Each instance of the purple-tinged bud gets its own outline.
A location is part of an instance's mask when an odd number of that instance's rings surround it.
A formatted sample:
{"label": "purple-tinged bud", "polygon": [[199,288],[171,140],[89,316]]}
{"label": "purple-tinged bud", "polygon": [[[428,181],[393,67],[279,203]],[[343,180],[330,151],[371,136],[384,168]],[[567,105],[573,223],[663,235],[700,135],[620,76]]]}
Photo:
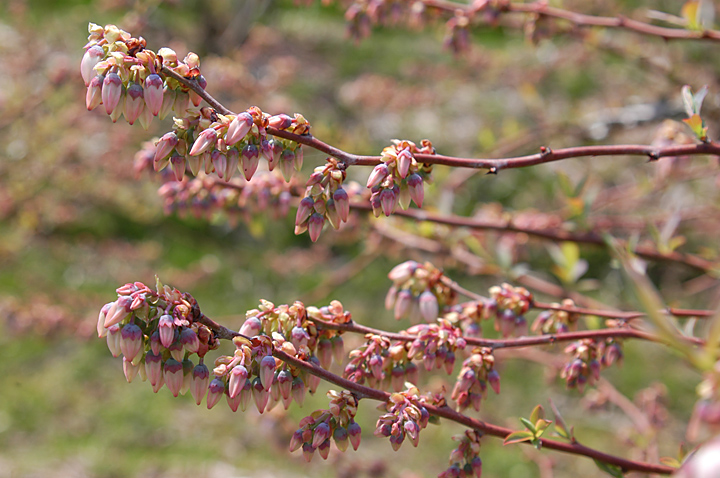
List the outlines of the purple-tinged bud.
{"label": "purple-tinged bud", "polygon": [[[207,87],[207,82],[206,78],[202,75],[198,75],[196,78],[196,81],[199,87],[200,86],[204,91]],[[198,61],[199,62],[199,58]],[[199,63],[198,64],[199,67]]]}
{"label": "purple-tinged bud", "polygon": [[297,377],[292,380],[291,393],[293,398],[298,405],[302,407],[305,397],[305,385],[303,381],[298,377]]}
{"label": "purple-tinged bud", "polygon": [[500,377],[498,372],[494,368],[488,372],[487,379],[490,386],[496,394],[500,394]]}
{"label": "purple-tinged bud", "polygon": [[251,386],[252,396],[259,413],[263,413],[267,405],[269,397],[269,391],[265,390],[260,379],[256,377],[252,382]]}
{"label": "purple-tinged bud", "polygon": [[159,355],[160,353],[161,345],[159,333],[156,329],[150,336],[150,347],[154,354]]}
{"label": "purple-tinged bud", "polygon": [[295,154],[293,150],[289,149],[284,149],[282,152],[279,163],[280,169],[283,176],[287,183],[292,177],[294,173],[294,168]]}
{"label": "purple-tinged bud", "polygon": [[401,431],[397,434],[391,435],[390,438],[390,443],[394,451],[398,451],[400,448],[405,438],[405,433]]}
{"label": "purple-tinged bud", "polygon": [[333,432],[333,439],[335,443],[337,448],[342,452],[346,451],[349,445],[349,438],[348,434],[347,429],[339,425]]}
{"label": "purple-tinged bud", "polygon": [[170,347],[174,340],[174,321],[172,316],[166,314],[160,317],[158,325],[158,330],[160,341],[163,347],[168,348]]}
{"label": "purple-tinged bud", "polygon": [[243,173],[247,181],[250,181],[255,173],[258,167],[259,161],[259,151],[256,145],[252,144],[248,144],[243,147],[241,157]]}
{"label": "purple-tinged bud", "polygon": [[241,397],[239,393],[237,396],[233,397],[229,396],[231,395],[226,395],[226,398],[228,405],[233,412],[237,411],[239,407],[241,402]]}
{"label": "purple-tinged bud", "polygon": [[[216,144],[217,138],[217,131],[211,127],[204,130],[199,134],[192,147],[188,155],[194,156],[198,155],[208,150]],[[219,171],[224,171],[224,167],[223,169]]]}
{"label": "purple-tinged bud", "polygon": [[105,318],[104,327],[108,328],[125,320],[131,312],[130,307],[132,303],[132,298],[128,296],[122,296],[117,299],[114,304],[110,306]]}
{"label": "purple-tinged bud", "polygon": [[208,392],[206,402],[208,410],[209,409],[213,408],[218,402],[224,393],[225,387],[224,382],[217,377],[211,380],[208,388]]}
{"label": "purple-tinged bud", "polygon": [[182,361],[183,369],[183,381],[182,386],[180,392],[181,395],[185,395],[190,388],[192,384],[193,380],[193,375],[194,363],[189,359],[187,358]]}
{"label": "purple-tinged bud", "polygon": [[350,206],[349,201],[349,197],[346,191],[342,188],[338,188],[333,194],[333,198],[338,215],[341,221],[347,222],[349,215]]}
{"label": "purple-tinged bud", "polygon": [[594,381],[599,380],[600,376],[600,363],[596,360],[594,359],[589,362],[589,368],[591,372],[591,377],[592,377]]}
{"label": "purple-tinged bud", "polygon": [[209,383],[209,369],[202,363],[194,366],[192,373],[192,381],[190,389],[192,396],[198,406],[199,406],[208,389]]}
{"label": "purple-tinged bud", "polygon": [[410,311],[410,309],[414,300],[412,293],[409,289],[402,289],[397,293],[397,297],[395,302],[394,311],[394,316],[396,320],[400,320],[406,317]]}
{"label": "purple-tinged bud", "polygon": [[163,104],[163,89],[164,83],[161,77],[157,74],[155,73],[148,75],[144,82],[144,99],[147,107],[153,116],[158,116]]}
{"label": "purple-tinged bud", "polygon": [[157,162],[166,158],[170,155],[177,145],[179,140],[178,136],[173,132],[168,132],[160,138],[156,144],[155,148],[155,152],[153,160],[157,163]]}
{"label": "purple-tinged bud", "polygon": [[176,340],[167,348],[171,356],[176,360],[180,362],[183,360],[184,355],[184,351],[183,347],[180,342]]}
{"label": "purple-tinged bud", "polygon": [[316,242],[320,236],[325,220],[323,216],[319,214],[315,213],[310,216],[308,220],[308,230],[309,236],[312,242]]}
{"label": "purple-tinged bud", "polygon": [[419,427],[422,429],[426,428],[429,422],[430,417],[429,413],[425,407],[420,407],[420,418],[418,422]]}
{"label": "purple-tinged bud", "polygon": [[307,344],[310,338],[309,334],[304,328],[299,326],[295,326],[292,330],[290,336],[290,340],[297,350],[298,349]]}
{"label": "purple-tinged bud", "polygon": [[292,384],[293,378],[291,373],[287,370],[281,370],[278,374],[277,380],[280,393],[283,399],[287,399],[291,396]]}
{"label": "purple-tinged bud", "polygon": [[163,89],[163,98],[161,107],[158,114],[158,119],[165,119],[169,113],[172,109],[176,99],[177,95],[176,90],[169,87],[170,86],[165,85]]}
{"label": "purple-tinged bud", "polygon": [[418,207],[422,207],[422,205],[424,198],[424,189],[423,180],[421,176],[416,173],[412,173],[407,179],[407,183],[410,195],[412,199]]}
{"label": "purple-tinged bud", "polygon": [[313,210],[314,201],[311,197],[307,196],[301,200],[297,210],[295,224],[300,225],[307,221],[311,214]]}
{"label": "purple-tinged bud", "polygon": [[281,158],[284,148],[281,142],[273,138],[268,141],[271,150],[272,156],[272,160],[268,159],[268,168],[271,172],[279,162]]}
{"label": "purple-tinged bud", "polygon": [[248,405],[252,396],[252,390],[251,381],[247,380],[239,396],[240,400],[240,407],[241,411],[246,411]]}
{"label": "purple-tinged bud", "polygon": [[269,164],[274,160],[273,155],[272,147],[270,142],[266,139],[261,139],[259,146],[259,153],[261,157],[265,159]]}
{"label": "purple-tinged bud", "polygon": [[311,444],[307,443],[303,443],[302,447],[303,451],[303,456],[305,460],[309,463],[312,459],[315,449]]}
{"label": "purple-tinged bud", "polygon": [[102,94],[102,102],[105,106],[106,112],[109,115],[115,111],[119,104],[123,88],[122,80],[117,73],[112,72],[105,76],[103,81]]}
{"label": "purple-tinged bud", "polygon": [[391,280],[396,283],[402,283],[406,281],[412,277],[419,264],[414,261],[406,261],[396,266],[389,272],[388,277]]}
{"label": "purple-tinged bud", "polygon": [[226,168],[224,173],[224,177],[225,181],[229,181],[233,176],[237,170],[240,160],[240,153],[236,148],[232,148],[227,151],[226,156],[227,159],[226,164]]}
{"label": "purple-tinged bud", "polygon": [[262,324],[260,320],[256,317],[248,317],[240,329],[239,333],[247,337],[253,337],[259,334],[262,328]]}
{"label": "purple-tinged bud", "polygon": [[515,318],[514,323],[515,331],[514,329],[515,336],[525,336],[528,332],[528,328],[527,321],[524,316],[520,315]]}
{"label": "purple-tinged bud", "polygon": [[107,328],[108,332],[106,338],[107,344],[110,351],[113,357],[117,357],[121,354],[120,340],[121,338],[120,327],[117,323]]}
{"label": "purple-tinged bud", "polygon": [[405,178],[407,176],[413,157],[409,149],[405,148],[397,155],[396,164],[398,173],[401,178]]}
{"label": "purple-tinged bud", "polygon": [[138,373],[141,364],[135,365],[134,366],[131,360],[127,360],[127,358],[123,358],[123,369],[127,382],[130,384]]}
{"label": "purple-tinged bud", "polygon": [[320,362],[321,367],[327,369],[329,368],[332,362],[332,344],[330,340],[326,338],[323,338],[318,341],[317,350],[317,355]]}
{"label": "purple-tinged bud", "polygon": [[170,157],[170,164],[176,180],[181,183],[185,175],[186,167],[186,161],[185,156],[175,154]]}
{"label": "purple-tinged bud", "polygon": [[410,362],[405,366],[406,380],[413,384],[417,384],[419,380],[419,374],[418,367],[412,362]]}
{"label": "purple-tinged bud", "polygon": [[447,374],[452,374],[454,368],[454,364],[456,359],[455,353],[451,351],[449,351],[446,356],[445,360],[444,361],[444,366]]}
{"label": "purple-tinged bud", "polygon": [[303,430],[298,428],[293,434],[290,441],[289,450],[291,452],[298,450],[302,446],[303,442]]}
{"label": "purple-tinged bud", "polygon": [[417,447],[419,442],[419,428],[417,424],[411,420],[407,420],[403,426],[404,431],[410,439],[414,447]]}
{"label": "purple-tinged bud", "polygon": [[183,367],[182,363],[170,357],[165,363],[163,367],[163,377],[166,385],[173,395],[176,397],[178,396],[183,383]]}
{"label": "purple-tinged bud", "polygon": [[269,391],[273,382],[276,365],[276,362],[273,356],[268,355],[263,358],[260,363],[259,372],[259,378],[264,390]]}
{"label": "purple-tinged bud", "polygon": [[132,361],[141,351],[143,348],[143,334],[140,327],[132,323],[128,323],[122,329],[120,335],[120,348],[124,356],[128,361]]}
{"label": "purple-tinged bud", "polygon": [[313,435],[312,446],[317,448],[322,443],[329,439],[331,431],[329,426],[327,422],[321,422],[314,430]]}
{"label": "purple-tinged bud", "polygon": [[361,428],[354,420],[349,423],[347,428],[347,432],[349,437],[350,442],[354,450],[357,450],[361,441]]}
{"label": "purple-tinged bud", "polygon": [[187,110],[189,106],[190,98],[188,93],[181,90],[176,90],[175,100],[172,107],[173,111],[179,115],[184,117],[187,113]]}
{"label": "purple-tinged bud", "polygon": [[405,372],[402,366],[394,366],[391,372],[391,386],[395,392],[399,392],[403,390],[404,386],[404,380]]}
{"label": "purple-tinged bud", "polygon": [[581,375],[584,365],[583,361],[579,359],[574,359],[571,363],[567,372],[568,378],[573,379],[578,377]]}
{"label": "purple-tinged bud", "polygon": [[105,54],[103,48],[98,45],[94,45],[86,50],[81,61],[81,74],[86,86],[89,85],[95,75],[94,67],[101,61]]}
{"label": "purple-tinged bud", "polygon": [[286,114],[281,114],[272,116],[268,120],[269,127],[273,127],[279,129],[285,129],[291,126],[293,119]]}
{"label": "purple-tinged bud", "polygon": [[137,120],[145,107],[144,94],[143,87],[139,84],[134,82],[127,88],[125,97],[124,114],[127,121],[131,126]]}
{"label": "purple-tinged bud", "polygon": [[156,393],[165,385],[164,377],[162,373],[161,372],[159,380],[153,385],[152,386],[153,392]]}
{"label": "purple-tinged bud", "polygon": [[222,152],[215,148],[210,155],[211,162],[217,175],[222,179],[224,178],[224,175],[227,170],[227,158],[226,154]]}
{"label": "purple-tinged bud", "polygon": [[154,386],[162,379],[162,359],[161,355],[156,354],[149,350],[145,356],[146,371],[149,382]]}
{"label": "purple-tinged bud", "polygon": [[[308,374],[306,378],[308,389],[311,394],[314,394],[321,382],[320,377],[312,374]],[[310,363],[319,367],[320,367],[319,359],[315,356],[311,356],[309,360]]]}
{"label": "purple-tinged bud", "polygon": [[295,170],[299,172],[302,168],[304,159],[303,148],[302,150],[302,145],[299,145],[295,150],[295,155],[294,166]]}
{"label": "purple-tinged bud", "polygon": [[92,78],[88,86],[86,96],[86,104],[88,111],[92,110],[101,104],[102,104],[102,87],[105,77],[102,75],[98,75]]}
{"label": "purple-tinged bud", "polygon": [[423,358],[423,362],[424,366],[427,371],[431,371],[435,368],[436,358],[436,354],[433,352],[428,352],[424,354]]}
{"label": "purple-tinged bud", "polygon": [[439,311],[439,307],[437,298],[433,292],[427,289],[419,296],[419,303],[420,313],[423,318],[426,322],[434,322],[438,317]]}
{"label": "purple-tinged bud", "polygon": [[383,360],[382,356],[378,354],[374,354],[368,361],[368,365],[373,376],[377,380],[383,380]]}
{"label": "purple-tinged bud", "polygon": [[253,126],[253,118],[248,112],[241,112],[229,124],[225,139],[227,145],[231,146],[242,140],[246,136]]}
{"label": "purple-tinged bud", "polygon": [[476,456],[471,460],[470,465],[471,466],[473,473],[474,471],[475,478],[481,478],[482,476],[482,461],[480,457]]}
{"label": "purple-tinged bud", "polygon": [[113,302],[109,302],[102,307],[98,317],[97,326],[98,338],[104,338],[107,334],[107,330],[104,325],[106,318],[107,314],[115,303]]}
{"label": "purple-tinged bud", "polygon": [[344,342],[341,336],[337,335],[331,339],[332,350],[333,358],[337,364],[342,365],[345,355]]}
{"label": "purple-tinged bud", "polygon": [[195,331],[188,327],[182,327],[180,334],[180,342],[187,352],[191,353],[196,353],[199,349],[200,344],[199,339]]}
{"label": "purple-tinged bud", "polygon": [[317,447],[318,452],[322,459],[325,460],[328,458],[330,450],[330,439],[326,440]]}
{"label": "purple-tinged bud", "polygon": [[192,175],[196,177],[201,169],[203,156],[202,154],[198,156],[190,156],[186,157],[186,161]]}
{"label": "purple-tinged bud", "polygon": [[378,185],[386,178],[389,173],[386,163],[380,163],[374,168],[369,177],[367,183],[366,188],[372,188]]}
{"label": "purple-tinged bud", "polygon": [[248,372],[246,368],[242,365],[237,365],[230,371],[228,385],[228,394],[230,398],[234,398],[239,395],[243,388],[248,377]]}

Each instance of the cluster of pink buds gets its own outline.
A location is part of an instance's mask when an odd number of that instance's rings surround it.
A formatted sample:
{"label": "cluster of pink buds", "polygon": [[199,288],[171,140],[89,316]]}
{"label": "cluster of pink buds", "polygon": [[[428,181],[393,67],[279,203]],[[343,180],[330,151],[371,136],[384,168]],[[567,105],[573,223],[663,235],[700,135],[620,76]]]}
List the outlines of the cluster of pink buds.
{"label": "cluster of pink buds", "polygon": [[603,340],[583,339],[572,343],[563,350],[571,357],[561,372],[561,376],[566,382],[568,388],[576,388],[582,393],[586,384],[592,385],[599,379],[601,368],[606,368],[617,362],[621,363],[623,356],[621,345],[618,339],[608,338]]}
{"label": "cluster of pink buds", "polygon": [[226,183],[209,176],[202,175],[191,180],[179,182],[174,180],[164,183],[157,192],[163,198],[165,214],[177,213],[182,216],[189,213],[198,218],[210,218],[220,211],[224,212],[231,221],[239,217],[250,223],[254,217],[270,215],[276,219],[285,217],[288,213],[292,196],[291,191],[292,186],[277,176],[262,170],[251,183],[238,178]]}
{"label": "cluster of pink buds", "polygon": [[503,337],[527,335],[528,331],[527,322],[524,315],[530,308],[533,302],[533,296],[528,290],[522,287],[514,287],[504,282],[501,286],[494,286],[490,288],[491,301],[486,302],[487,307],[495,310],[495,329],[501,333]]}
{"label": "cluster of pink buds", "polygon": [[494,300],[490,301],[493,305],[489,307],[486,300],[477,300],[454,305],[447,310],[444,314],[444,318],[459,327],[465,336],[474,337],[482,337],[482,332],[481,322],[488,319],[495,314],[496,308]]}
{"label": "cluster of pink buds", "polygon": [[353,420],[357,412],[358,401],[353,394],[347,391],[340,391],[331,390],[326,393],[330,401],[330,407],[326,410],[317,410],[300,421],[300,427],[293,433],[290,443],[290,453],[302,448],[304,459],[309,462],[312,458],[316,449],[323,459],[327,459],[329,454],[331,439],[335,442],[337,449],[344,453],[350,443],[355,451],[359,446],[361,439],[361,427]]}
{"label": "cluster of pink buds", "polygon": [[[577,322],[580,318],[580,314],[561,310],[553,310],[549,309],[541,312],[533,323],[532,328],[533,332],[538,332],[542,334],[552,334],[569,332],[577,329]],[[571,299],[564,299],[561,304],[555,303],[550,305],[557,307],[571,308],[576,306]]]}
{"label": "cluster of pink buds", "polygon": [[453,440],[459,442],[458,446],[451,452],[449,460],[450,466],[447,470],[438,475],[438,478],[481,478],[482,472],[482,461],[479,456],[480,443],[481,433],[475,430],[466,430],[464,434],[453,436]]}
{"label": "cluster of pink buds", "polygon": [[394,310],[394,316],[398,320],[408,317],[412,323],[425,322],[433,322],[439,317],[441,312],[445,307],[454,305],[457,295],[444,281],[445,277],[442,272],[430,263],[420,264],[414,261],[408,261],[394,267],[387,276],[394,282],[386,296],[385,305],[388,310]]}
{"label": "cluster of pink buds", "polygon": [[[98,318],[97,329],[99,337],[104,337],[113,356],[123,355],[123,368],[126,378],[130,383],[139,373],[143,381],[148,380],[156,393],[165,384],[174,396],[190,391],[199,403],[208,385],[209,372],[202,359],[209,350],[217,348],[219,342],[211,330],[199,321],[202,316],[196,301],[190,295],[163,285],[158,280],[156,291],[139,282],[129,283],[117,289],[118,299],[103,306]],[[194,365],[190,358],[195,353],[199,358],[199,365]]]}
{"label": "cluster of pink buds", "polygon": [[367,334],[365,344],[358,348],[351,351],[349,355],[349,361],[344,370],[344,376],[354,382],[362,384],[366,381],[374,388],[384,389],[391,385],[395,391],[402,390],[405,381],[417,383],[418,379],[418,368],[407,357],[406,346],[404,342],[391,343],[389,339],[380,335]]}
{"label": "cluster of pink buds", "polygon": [[115,123],[122,115],[131,124],[138,120],[146,130],[155,116],[163,119],[171,110],[180,115],[184,115],[191,101],[196,106],[200,104],[201,98],[195,93],[163,73],[163,69],[171,70],[184,77],[195,80],[202,87],[206,87],[206,82],[199,70],[199,57],[193,53],[188,53],[183,61],[179,61],[176,53],[168,48],[161,48],[157,53],[146,48],[146,41],[142,37],[137,38],[113,25],[102,26],[90,23],[88,42],[85,46],[85,53],[81,62],[81,73],[87,87],[86,104],[89,111],[102,104],[106,112]]}
{"label": "cluster of pink buds", "polygon": [[390,399],[384,405],[386,413],[380,416],[376,424],[375,436],[389,437],[392,448],[396,451],[400,448],[406,437],[412,442],[413,446],[417,447],[419,440],[419,432],[426,427],[429,422],[430,416],[427,410],[423,405],[424,398],[420,397],[419,390],[414,385],[407,383],[405,391],[391,394]]}
{"label": "cluster of pink buds", "polygon": [[393,140],[393,145],[385,148],[381,155],[382,162],[373,169],[367,181],[367,186],[371,191],[370,202],[375,216],[379,217],[381,213],[388,217],[395,211],[398,205],[404,209],[408,209],[412,200],[420,208],[424,198],[424,181],[430,181],[432,165],[417,163],[414,154],[436,154],[430,140],[423,140],[419,148],[412,142],[404,140]]}
{"label": "cluster of pink buds", "polygon": [[466,347],[466,342],[462,335],[461,329],[452,325],[450,321],[443,319],[438,319],[437,324],[423,324],[415,325],[407,329],[408,333],[417,337],[410,344],[407,354],[408,359],[422,358],[426,370],[430,371],[436,368],[444,368],[447,374],[452,374],[456,357],[455,352],[458,348],[462,350]]}
{"label": "cluster of pink buds", "polygon": [[307,182],[305,196],[298,205],[295,224],[295,234],[301,234],[307,230],[311,239],[314,243],[319,237],[326,220],[335,229],[339,229],[340,225],[348,220],[350,209],[349,194],[341,187],[347,175],[343,164],[338,162],[335,158],[328,158],[325,165],[317,167]]}
{"label": "cluster of pink buds", "polygon": [[472,355],[464,361],[456,382],[452,392],[451,398],[456,401],[457,407],[459,411],[464,410],[470,406],[479,411],[481,400],[487,397],[487,384],[498,394],[500,393],[500,378],[498,372],[494,369],[495,361],[491,348],[480,347],[474,349]]}
{"label": "cluster of pink buds", "polygon": [[246,180],[250,181],[257,170],[261,158],[265,160],[270,171],[278,167],[286,181],[290,181],[295,171],[301,169],[303,162],[302,146],[293,142],[268,135],[267,128],[272,127],[297,134],[307,134],[311,126],[302,115],[296,114],[293,118],[284,114],[271,116],[254,106],[238,114],[223,115],[208,107],[188,109],[183,116],[174,118],[174,130],[167,133],[157,141],[153,160],[155,170],[159,171],[170,165],[178,180],[181,181],[187,170],[195,177],[201,170],[208,174],[215,172],[219,178],[229,181],[237,171],[241,171]]}

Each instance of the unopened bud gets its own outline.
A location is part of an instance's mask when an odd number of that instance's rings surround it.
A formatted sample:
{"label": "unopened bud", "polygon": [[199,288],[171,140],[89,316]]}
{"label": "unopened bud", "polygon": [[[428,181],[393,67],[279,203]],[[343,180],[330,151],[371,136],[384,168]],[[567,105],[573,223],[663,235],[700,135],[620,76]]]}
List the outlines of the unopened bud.
{"label": "unopened bud", "polygon": [[122,80],[117,73],[112,72],[105,76],[103,81],[102,94],[102,102],[105,106],[106,113],[109,115],[115,111],[119,104],[123,88]]}
{"label": "unopened bud", "polygon": [[98,45],[94,45],[87,49],[81,61],[81,74],[86,86],[89,85],[95,75],[94,67],[101,61],[104,56],[104,51],[102,47]]}

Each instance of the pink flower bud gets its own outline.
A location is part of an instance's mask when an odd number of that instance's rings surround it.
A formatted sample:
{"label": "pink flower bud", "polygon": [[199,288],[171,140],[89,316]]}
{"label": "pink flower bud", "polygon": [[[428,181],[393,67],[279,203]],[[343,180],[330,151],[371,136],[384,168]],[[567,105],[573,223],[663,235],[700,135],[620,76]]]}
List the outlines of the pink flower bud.
{"label": "pink flower bud", "polygon": [[131,383],[137,374],[140,368],[140,364],[136,365],[133,365],[132,361],[128,360],[124,356],[123,361],[123,371],[125,375],[127,382]]}
{"label": "pink flower bud", "polygon": [[309,463],[312,459],[315,449],[310,443],[303,443],[302,447],[303,451],[303,456],[305,460]]}
{"label": "pink flower bud", "polygon": [[132,361],[141,351],[143,348],[143,334],[140,327],[132,323],[128,323],[122,329],[120,335],[120,348],[124,356],[128,361]]}
{"label": "pink flower bud", "polygon": [[330,449],[330,439],[326,440],[317,447],[318,452],[322,459],[325,460],[328,458]]}
{"label": "pink flower bud", "polygon": [[306,196],[301,200],[297,210],[295,224],[300,225],[306,222],[311,214],[313,210],[314,200],[310,197]]}
{"label": "pink flower bud", "polygon": [[247,337],[253,337],[259,334],[262,328],[262,324],[260,320],[256,317],[249,317],[244,323],[240,329],[239,333]]}
{"label": "pink flower bud", "polygon": [[173,358],[178,361],[182,361],[185,353],[183,347],[179,341],[175,341],[167,348]]}
{"label": "pink flower bud", "polygon": [[314,430],[313,435],[312,446],[317,447],[324,442],[329,439],[330,435],[330,429],[329,425],[325,422],[321,422]]}
{"label": "pink flower bud", "polygon": [[276,362],[273,356],[268,355],[263,358],[260,363],[259,378],[264,390],[269,391],[273,381],[276,366]]}
{"label": "pink flower bud", "polygon": [[397,202],[397,198],[393,190],[388,188],[381,190],[379,197],[382,210],[385,216],[390,216],[394,211],[396,207]]}
{"label": "pink flower bud", "polygon": [[282,152],[279,163],[280,168],[283,176],[287,183],[292,177],[294,173],[294,167],[295,155],[294,151],[285,148]]}
{"label": "pink flower bud", "polygon": [[396,163],[398,173],[402,179],[407,176],[413,157],[411,153],[408,148],[404,148],[397,156]]}
{"label": "pink flower bud", "polygon": [[424,196],[424,189],[422,177],[416,173],[412,173],[407,179],[407,183],[409,190],[410,195],[412,199],[418,207],[422,207]]}
{"label": "pink flower bud", "polygon": [[281,370],[278,374],[277,380],[280,393],[283,399],[286,399],[291,396],[292,384],[293,378],[291,373],[287,370]]}
{"label": "pink flower bud", "polygon": [[225,181],[229,181],[233,176],[237,170],[240,160],[240,155],[239,151],[235,148],[231,148],[226,152],[226,157],[227,161],[224,176]]}
{"label": "pink flower bud", "polygon": [[317,350],[317,355],[320,362],[321,367],[327,369],[329,368],[332,362],[332,344],[330,340],[326,338],[323,338],[318,341]]}
{"label": "pink flower bud", "polygon": [[389,173],[386,163],[380,163],[374,168],[369,177],[367,183],[366,188],[372,188],[378,185],[386,178]]}
{"label": "pink flower bud", "polygon": [[319,214],[315,213],[310,216],[308,220],[308,231],[310,238],[312,242],[316,242],[320,236],[325,220],[323,216]]}
{"label": "pink flower bud", "polygon": [[253,125],[253,118],[248,112],[241,112],[232,120],[228,126],[227,132],[225,136],[225,141],[228,146],[232,146],[243,139],[251,129]]}
{"label": "pink flower bud", "polygon": [[109,115],[115,111],[119,104],[123,88],[122,80],[117,73],[111,72],[103,79],[102,96],[102,102],[105,106],[106,112]]}
{"label": "pink flower bud", "polygon": [[239,393],[237,396],[233,397],[229,396],[231,395],[226,395],[226,397],[228,405],[233,412],[237,411],[241,403],[241,397]]}
{"label": "pink flower bud", "polygon": [[218,402],[224,393],[225,387],[224,382],[220,379],[216,377],[210,383],[208,388],[207,401],[206,399],[207,408],[210,409],[214,407]]}
{"label": "pink flower bud", "polygon": [[333,194],[333,199],[335,203],[335,207],[341,221],[346,222],[348,221],[350,207],[348,193],[342,188],[338,188]]}
{"label": "pink flower bud", "polygon": [[303,381],[297,376],[292,382],[291,392],[292,396],[296,403],[301,407],[303,406],[305,395],[305,385]]}
{"label": "pink flower bud", "polygon": [[107,314],[115,303],[116,302],[109,302],[102,307],[98,317],[97,326],[98,338],[104,338],[107,334],[107,330],[104,325],[106,318]]}
{"label": "pink flower bud", "polygon": [[172,109],[176,113],[180,116],[186,116],[188,107],[189,107],[190,98],[188,93],[180,90],[176,90],[176,94]]}
{"label": "pink flower bud", "polygon": [[419,380],[419,372],[417,367],[414,363],[410,362],[405,367],[406,380],[414,384],[417,384]]}
{"label": "pink flower bud", "polygon": [[149,75],[144,82],[144,98],[147,106],[153,116],[158,116],[163,105],[163,91],[164,83],[161,77],[157,74],[154,73]]}
{"label": "pink flower bud", "polygon": [[145,106],[144,95],[144,91],[141,85],[134,82],[128,86],[125,97],[124,114],[127,121],[131,126],[138,119]]}
{"label": "pink flower bud", "polygon": [[294,151],[295,153],[294,167],[296,171],[300,171],[301,170],[303,165],[304,157],[302,146],[303,145],[298,145]]}
{"label": "pink flower bud", "polygon": [[488,382],[496,394],[500,394],[500,377],[497,371],[493,369],[489,371],[487,376]]}
{"label": "pink flower bud", "polygon": [[249,144],[243,147],[241,158],[243,171],[246,180],[250,181],[255,173],[258,167],[259,161],[259,152],[257,146],[253,144]]}
{"label": "pink flower bud", "polygon": [[481,478],[482,476],[482,461],[480,457],[479,456],[475,456],[471,461],[470,465],[474,473],[475,477],[476,478]]}
{"label": "pink flower bud", "polygon": [[163,159],[167,158],[177,145],[179,140],[177,136],[174,132],[168,132],[160,138],[156,144],[154,158],[152,159],[156,162]]}
{"label": "pink flower bud", "polygon": [[414,421],[408,420],[403,425],[404,431],[410,439],[414,447],[417,447],[419,442],[419,427]]}
{"label": "pink flower bud", "polygon": [[159,109],[158,118],[164,120],[172,109],[176,99],[177,95],[176,90],[169,87],[170,86],[165,85],[163,89],[163,98],[160,110]]}
{"label": "pink flower bud", "polygon": [[396,266],[392,269],[388,275],[388,278],[394,282],[398,283],[402,283],[410,279],[419,265],[416,261],[407,261]]}
{"label": "pink flower bud", "polygon": [[161,355],[156,354],[149,350],[145,356],[146,371],[149,382],[154,386],[159,382],[162,377],[162,359]]}
{"label": "pink flower bud", "polygon": [[113,357],[117,357],[121,354],[120,342],[121,336],[120,331],[120,327],[117,323],[107,328],[107,334],[106,339],[108,347]]}
{"label": "pink flower bud", "polygon": [[237,365],[230,371],[228,385],[228,394],[230,398],[234,398],[239,395],[242,390],[244,386],[248,376],[248,372],[246,368],[242,365]]}
{"label": "pink flower bud", "polygon": [[217,175],[222,179],[224,175],[227,170],[227,158],[226,154],[222,152],[215,148],[210,155],[211,162]]}
{"label": "pink flower bud", "polygon": [[298,428],[293,434],[290,441],[289,450],[291,452],[298,450],[302,446],[303,442],[303,430]]}
{"label": "pink flower bud", "polygon": [[186,161],[185,156],[175,154],[170,157],[170,165],[176,180],[178,181],[182,181],[185,175],[186,169]]}
{"label": "pink flower bud", "polygon": [[349,437],[350,442],[354,450],[357,450],[361,441],[361,429],[359,425],[353,420],[349,424],[347,428],[347,432]]}
{"label": "pink flower bud", "polygon": [[158,329],[160,341],[164,348],[169,348],[174,341],[174,321],[172,316],[166,314],[160,317],[158,325]]}
{"label": "pink flower bud", "polygon": [[271,116],[268,120],[269,127],[273,127],[279,129],[285,129],[291,126],[293,119],[289,116],[285,114],[278,114],[280,115]]}
{"label": "pink flower bud", "polygon": [[333,358],[337,364],[342,365],[345,355],[344,343],[342,337],[337,335],[331,339],[332,350]]}
{"label": "pink flower bud", "polygon": [[81,61],[81,74],[86,86],[88,86],[95,75],[94,67],[104,58],[104,51],[102,47],[98,45],[94,45],[87,49]]}
{"label": "pink flower bud", "polygon": [[209,370],[206,365],[201,363],[194,367],[192,373],[192,382],[190,388],[191,394],[197,405],[199,406],[208,389],[209,383]]}
{"label": "pink flower bud", "polygon": [[86,96],[86,104],[88,111],[91,111],[102,103],[102,87],[105,77],[102,75],[97,75],[91,79],[88,85]]}
{"label": "pink flower bud", "polygon": [[438,301],[435,295],[429,290],[425,290],[419,297],[419,301],[420,313],[423,318],[427,322],[434,322],[438,317],[439,312],[439,308]]}
{"label": "pink flower bud", "polygon": [[165,363],[163,367],[163,377],[166,385],[173,395],[176,397],[178,396],[183,383],[183,367],[182,363],[170,357]]}
{"label": "pink flower bud", "polygon": [[346,451],[349,445],[349,439],[347,429],[339,425],[333,432],[333,439],[335,443],[337,448],[342,452]]}
{"label": "pink flower bud", "polygon": [[400,320],[408,316],[411,307],[414,300],[412,293],[409,289],[402,289],[397,293],[397,297],[395,302],[394,311],[394,316],[396,320]]}
{"label": "pink flower bud", "polygon": [[377,380],[383,380],[383,361],[382,357],[378,354],[374,354],[368,361],[368,365],[373,376]]}
{"label": "pink flower bud", "polygon": [[[217,133],[215,129],[211,127],[204,130],[199,134],[192,147],[189,153],[192,156],[196,156],[208,150],[214,146],[217,140]],[[220,170],[224,172],[224,169]]]}
{"label": "pink flower bud", "polygon": [[199,349],[200,343],[197,335],[195,331],[188,327],[182,327],[180,334],[180,342],[187,352],[191,353],[196,353]]}
{"label": "pink flower bud", "polygon": [[269,391],[264,388],[260,379],[256,377],[253,381],[251,386],[252,396],[259,413],[263,413],[267,405],[269,397]]}
{"label": "pink flower bud", "polygon": [[268,168],[271,172],[279,162],[284,149],[281,142],[273,138],[268,141],[271,151],[272,156],[272,160],[268,158]]}

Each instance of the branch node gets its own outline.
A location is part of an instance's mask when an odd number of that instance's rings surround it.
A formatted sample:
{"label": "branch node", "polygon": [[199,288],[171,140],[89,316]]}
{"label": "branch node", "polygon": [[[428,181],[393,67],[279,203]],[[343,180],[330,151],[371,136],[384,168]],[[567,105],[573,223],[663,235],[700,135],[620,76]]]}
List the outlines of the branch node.
{"label": "branch node", "polygon": [[493,166],[488,169],[487,175],[497,175],[498,173],[498,168]]}
{"label": "branch node", "polygon": [[540,148],[540,154],[544,157],[549,155],[553,152],[551,148],[550,147],[542,146]]}
{"label": "branch node", "polygon": [[648,162],[653,162],[659,160],[660,157],[659,152],[655,151],[652,151],[648,153]]}

